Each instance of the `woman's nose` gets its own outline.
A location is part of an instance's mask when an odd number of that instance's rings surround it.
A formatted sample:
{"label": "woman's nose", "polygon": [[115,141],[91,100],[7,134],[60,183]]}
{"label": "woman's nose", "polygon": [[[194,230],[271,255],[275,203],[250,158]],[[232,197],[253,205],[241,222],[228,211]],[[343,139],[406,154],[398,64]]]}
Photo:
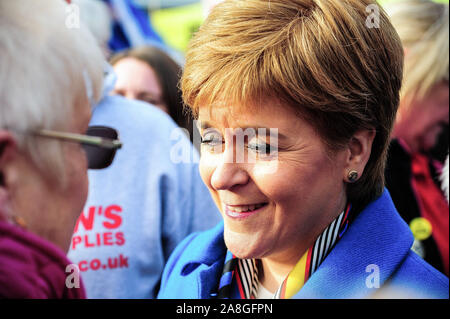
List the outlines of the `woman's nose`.
{"label": "woman's nose", "polygon": [[230,189],[235,186],[239,185],[243,185],[247,184],[249,180],[249,176],[245,168],[246,164],[236,160],[242,151],[241,149],[232,143],[226,142],[224,151],[216,163],[211,179],[211,185],[217,190],[221,190]]}
{"label": "woman's nose", "polygon": [[231,162],[222,161],[219,165],[215,168],[211,178],[211,183],[212,187],[216,190],[228,190],[234,187],[239,185],[243,185],[247,184],[249,180],[249,176],[242,164]]}

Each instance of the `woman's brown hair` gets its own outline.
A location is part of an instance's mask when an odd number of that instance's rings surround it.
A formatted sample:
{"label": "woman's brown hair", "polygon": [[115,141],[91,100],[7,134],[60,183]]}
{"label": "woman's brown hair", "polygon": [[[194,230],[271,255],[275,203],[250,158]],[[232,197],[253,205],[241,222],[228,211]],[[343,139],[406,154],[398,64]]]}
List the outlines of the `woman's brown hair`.
{"label": "woman's brown hair", "polygon": [[389,138],[399,102],[403,64],[403,51],[400,40],[383,9],[373,0],[244,0],[226,0],[214,8],[189,45],[182,82],[183,99],[196,115],[200,106],[205,106],[213,110],[215,103],[224,102],[237,107],[253,107],[266,98],[275,98],[295,109],[298,115],[313,125],[331,151],[342,148],[359,129],[375,129],[376,133],[370,158],[360,179],[355,184],[348,184],[347,193],[349,200],[356,206],[362,207],[381,194],[384,188],[384,169]]}

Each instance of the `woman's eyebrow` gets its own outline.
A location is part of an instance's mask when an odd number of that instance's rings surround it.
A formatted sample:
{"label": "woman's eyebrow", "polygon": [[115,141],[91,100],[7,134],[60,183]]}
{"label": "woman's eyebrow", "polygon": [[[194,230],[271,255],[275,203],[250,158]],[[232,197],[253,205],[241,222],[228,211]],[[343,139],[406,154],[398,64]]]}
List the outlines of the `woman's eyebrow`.
{"label": "woman's eyebrow", "polygon": [[[255,133],[260,134],[266,134],[264,135],[269,136],[272,138],[276,138],[279,140],[287,140],[288,138],[287,136],[280,133],[278,128],[259,127],[255,126],[245,126],[243,127],[238,127],[241,128],[244,132],[248,129],[252,129]],[[198,121],[198,122],[197,126],[201,129],[203,130],[214,127],[210,122],[206,121]]]}
{"label": "woman's eyebrow", "polygon": [[198,121],[200,120],[196,121],[197,122],[197,126],[198,128],[203,130],[208,128],[212,127],[209,122],[205,121]]}

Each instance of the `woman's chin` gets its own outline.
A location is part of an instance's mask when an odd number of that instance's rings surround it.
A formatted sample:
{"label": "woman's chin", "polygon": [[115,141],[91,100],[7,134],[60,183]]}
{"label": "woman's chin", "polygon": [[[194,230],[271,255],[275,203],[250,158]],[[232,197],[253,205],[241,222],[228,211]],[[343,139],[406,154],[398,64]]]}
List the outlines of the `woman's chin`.
{"label": "woman's chin", "polygon": [[258,238],[258,236],[254,234],[242,233],[235,232],[225,229],[224,233],[224,237],[225,243],[228,249],[235,256],[241,259],[259,258],[263,255],[264,245]]}

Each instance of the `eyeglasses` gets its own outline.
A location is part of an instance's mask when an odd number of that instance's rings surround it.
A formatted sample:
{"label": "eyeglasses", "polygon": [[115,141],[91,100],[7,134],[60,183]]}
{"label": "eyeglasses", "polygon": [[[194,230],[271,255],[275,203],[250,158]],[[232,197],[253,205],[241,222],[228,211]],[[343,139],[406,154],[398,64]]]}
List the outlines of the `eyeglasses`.
{"label": "eyeglasses", "polygon": [[47,130],[42,130],[36,131],[32,134],[43,137],[53,138],[80,143],[86,154],[88,161],[88,169],[102,169],[108,167],[112,162],[115,156],[116,151],[122,147],[122,143],[118,138],[118,132],[113,128],[102,126],[89,126],[85,135],[72,133]]}

